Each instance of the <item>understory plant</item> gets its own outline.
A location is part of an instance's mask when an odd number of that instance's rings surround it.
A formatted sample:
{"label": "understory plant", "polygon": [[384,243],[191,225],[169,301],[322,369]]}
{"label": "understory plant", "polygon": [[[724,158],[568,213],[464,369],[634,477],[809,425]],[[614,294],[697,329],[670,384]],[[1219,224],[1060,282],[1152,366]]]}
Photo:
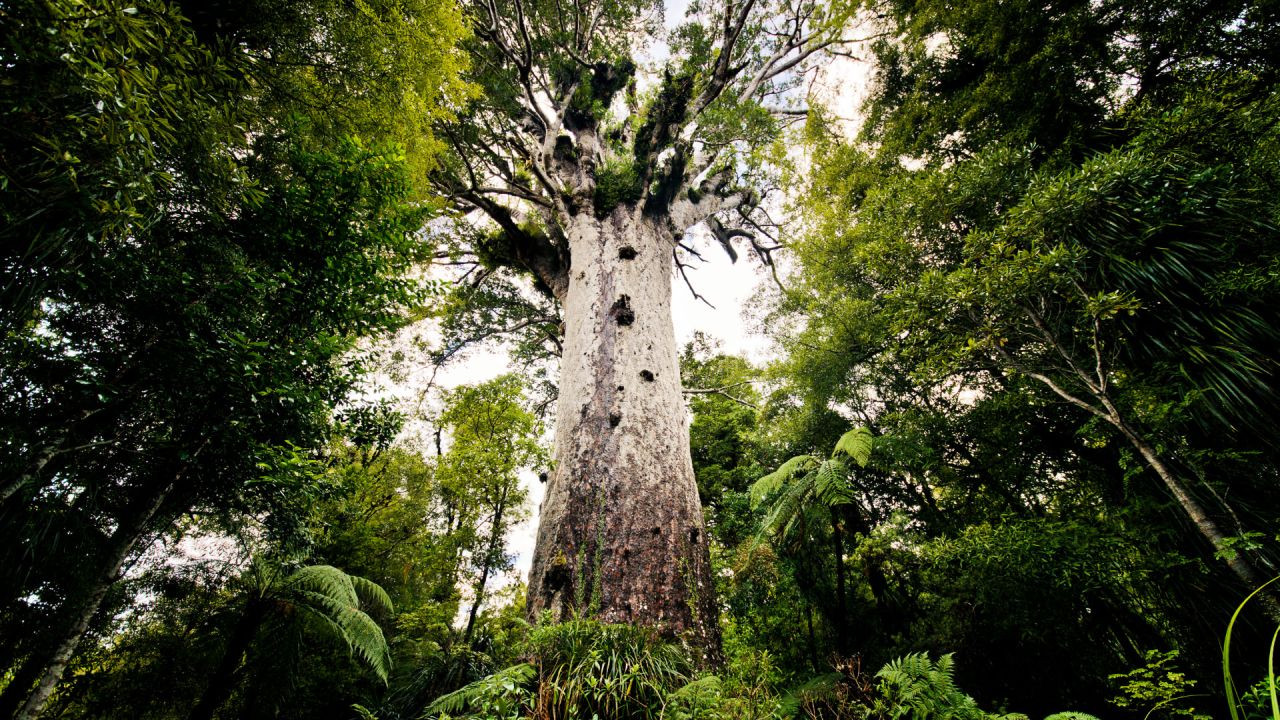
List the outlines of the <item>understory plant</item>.
{"label": "understory plant", "polygon": [[836,671],[803,682],[785,694],[776,690],[777,678],[767,653],[746,653],[732,659],[718,674],[696,671],[684,647],[660,638],[652,629],[582,619],[536,627],[529,633],[523,661],[434,700],[421,715],[424,720],[517,720],[524,717],[539,720],[929,720],[1025,720],[1025,716],[988,714],[955,685],[952,655],[944,655],[934,662],[927,653],[913,653],[887,663],[873,678],[862,674],[859,663],[837,662]]}

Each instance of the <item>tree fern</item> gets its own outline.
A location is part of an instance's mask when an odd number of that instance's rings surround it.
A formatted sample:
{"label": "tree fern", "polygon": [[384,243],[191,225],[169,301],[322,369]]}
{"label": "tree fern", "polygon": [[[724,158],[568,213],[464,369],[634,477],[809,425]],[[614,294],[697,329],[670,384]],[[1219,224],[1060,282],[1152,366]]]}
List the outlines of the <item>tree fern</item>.
{"label": "tree fern", "polygon": [[810,455],[801,455],[789,459],[773,472],[757,480],[750,489],[752,506],[757,507],[773,496],[761,527],[761,532],[789,538],[814,500],[828,508],[853,503],[856,497],[850,478],[850,469],[843,458],[850,458],[861,468],[869,462],[874,443],[872,435],[866,427],[858,427],[844,434],[835,445],[830,459],[822,460]]}
{"label": "tree fern", "polygon": [[874,445],[874,439],[869,429],[865,427],[858,427],[844,434],[836,443],[831,457],[835,458],[842,453],[853,459],[860,467],[865,467],[869,461]]}
{"label": "tree fern", "polygon": [[385,683],[392,664],[392,657],[383,630],[364,610],[364,606],[389,614],[394,610],[387,592],[371,580],[347,574],[331,565],[308,565],[285,578],[279,590],[279,598],[314,616],[339,639],[347,644],[347,649]]}
{"label": "tree fern", "polygon": [[380,586],[364,578],[350,575],[328,564],[302,567],[284,580],[280,595],[282,600],[290,602],[303,611],[313,615],[332,631],[333,635],[345,642],[350,652],[367,666],[385,683],[388,678],[391,665],[390,650],[380,626],[362,608],[367,607],[388,613],[394,612],[390,598]]}
{"label": "tree fern", "polygon": [[800,455],[791,458],[785,462],[778,469],[756,481],[750,488],[750,498],[753,507],[757,506],[766,498],[778,490],[783,484],[801,473],[807,472],[819,463],[818,459],[809,455]]}

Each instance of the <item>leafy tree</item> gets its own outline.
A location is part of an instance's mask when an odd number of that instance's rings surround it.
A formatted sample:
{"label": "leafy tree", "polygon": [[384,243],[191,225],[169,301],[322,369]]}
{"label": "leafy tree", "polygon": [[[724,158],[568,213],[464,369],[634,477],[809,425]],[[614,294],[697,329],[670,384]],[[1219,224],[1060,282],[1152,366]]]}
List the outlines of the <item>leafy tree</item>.
{"label": "leafy tree", "polygon": [[[4,84],[3,325],[3,507],[4,665],[16,673],[0,699],[4,712],[32,718],[44,704],[129,560],[193,508],[233,527],[245,517],[266,516],[276,537],[285,539],[298,525],[299,505],[322,490],[317,460],[334,432],[333,409],[352,389],[361,364],[348,354],[358,338],[396,324],[422,296],[403,271],[424,250],[417,236],[427,210],[407,204],[414,194],[403,149],[338,139],[338,133],[382,123],[333,110],[332,128],[308,131],[278,85],[260,81],[312,74],[325,52],[256,74],[265,60],[231,38],[247,25],[227,22],[196,28],[166,3],[21,2],[5,7],[3,53],[14,82]],[[413,58],[414,73],[435,62],[448,89],[457,85],[449,48],[461,31],[455,24],[436,33],[418,24],[415,36],[442,52]],[[346,43],[341,33],[322,34],[305,11],[285,33]],[[356,435],[380,435],[354,421],[346,426]],[[378,36],[372,30],[360,37],[366,52]]]}
{"label": "leafy tree", "polygon": [[[1123,669],[1140,661],[1143,648],[1180,644],[1189,657],[1209,657],[1217,635],[1199,618],[1216,617],[1275,560],[1267,530],[1274,521],[1272,441],[1274,320],[1268,280],[1276,245],[1273,164],[1274,64],[1265,50],[1274,15],[1263,3],[1051,3],[1046,5],[893,2],[873,4],[893,34],[873,48],[879,65],[866,123],[855,143],[838,136],[835,117],[815,115],[809,126],[816,160],[800,206],[809,227],[794,248],[801,267],[779,313],[805,320],[782,338],[796,417],[818,418],[832,409],[884,436],[885,480],[861,489],[861,500],[906,512],[898,526],[929,548],[1002,524],[1020,531],[1000,541],[1007,548],[1058,547],[1064,555],[1030,559],[1013,574],[1024,584],[1060,562],[1083,588],[1104,577],[1110,588],[1085,609],[1022,595],[1001,613],[1049,612],[1106,651],[1093,662]],[[978,554],[941,560],[868,543],[896,565],[891,581],[922,598],[925,586],[956,603],[994,576],[961,590]],[[1106,531],[1089,541],[1114,566],[1097,568],[1066,561],[1065,547],[1090,535],[1084,527]],[[1101,708],[1098,683],[1063,692]],[[951,651],[965,631],[933,648]],[[909,541],[885,525],[891,543]],[[1201,593],[1206,574],[1221,578]],[[904,617],[923,617],[907,603]]]}
{"label": "leafy tree", "polygon": [[485,384],[459,388],[445,394],[445,408],[440,420],[442,428],[448,431],[452,444],[440,460],[438,472],[442,486],[455,495],[459,528],[465,528],[469,537],[458,546],[468,554],[474,575],[473,600],[463,635],[464,640],[471,640],[479,610],[485,600],[486,587],[492,576],[511,567],[511,560],[506,551],[506,537],[511,528],[525,518],[527,493],[520,485],[520,471],[538,467],[545,463],[545,453],[538,443],[541,427],[535,418],[521,406],[522,382],[514,375],[505,375]]}

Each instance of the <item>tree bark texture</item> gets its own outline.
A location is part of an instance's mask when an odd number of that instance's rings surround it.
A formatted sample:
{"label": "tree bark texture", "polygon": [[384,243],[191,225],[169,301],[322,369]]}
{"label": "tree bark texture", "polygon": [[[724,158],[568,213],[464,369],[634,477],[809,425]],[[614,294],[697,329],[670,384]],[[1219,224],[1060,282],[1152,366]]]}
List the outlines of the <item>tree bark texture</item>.
{"label": "tree bark texture", "polygon": [[718,661],[719,636],[706,534],[692,467],[671,312],[673,228],[669,222],[624,205],[602,220],[582,213],[569,229],[572,263],[562,303],[566,327],[561,369],[553,470],[543,505],[529,583],[528,608],[532,619],[547,611],[558,621],[580,614],[605,621],[649,625],[704,652],[704,661]]}

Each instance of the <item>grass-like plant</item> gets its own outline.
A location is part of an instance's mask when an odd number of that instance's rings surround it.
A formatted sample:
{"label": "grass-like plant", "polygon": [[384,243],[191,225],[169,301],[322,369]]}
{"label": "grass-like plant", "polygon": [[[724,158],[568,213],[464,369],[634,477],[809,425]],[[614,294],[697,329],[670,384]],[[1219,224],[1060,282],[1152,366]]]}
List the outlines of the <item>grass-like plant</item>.
{"label": "grass-like plant", "polygon": [[[1228,707],[1232,720],[1242,720],[1244,713],[1242,700],[1238,692],[1231,672],[1230,657],[1231,644],[1236,622],[1247,604],[1270,585],[1280,579],[1278,576],[1258,587],[1239,604],[1231,618],[1225,634],[1222,651],[1222,664],[1225,690],[1227,697]],[[1280,720],[1280,699],[1278,699],[1275,671],[1275,661],[1277,640],[1280,636],[1280,625],[1278,625],[1272,637],[1269,649],[1266,682],[1269,690],[1272,720]]]}

